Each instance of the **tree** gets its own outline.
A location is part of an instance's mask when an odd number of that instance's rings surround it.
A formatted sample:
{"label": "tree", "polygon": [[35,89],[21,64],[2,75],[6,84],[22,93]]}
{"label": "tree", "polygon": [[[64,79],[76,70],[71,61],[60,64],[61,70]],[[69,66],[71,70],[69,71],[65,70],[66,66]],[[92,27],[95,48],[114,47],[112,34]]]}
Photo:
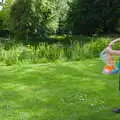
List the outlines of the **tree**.
{"label": "tree", "polygon": [[58,0],[23,0],[16,0],[12,7],[11,14],[12,23],[12,27],[16,37],[20,39],[22,39],[35,42],[35,41],[39,41],[44,40],[47,38],[48,34],[56,32],[57,27],[58,29],[59,17],[59,8],[57,8],[58,3],[57,5]]}
{"label": "tree", "polygon": [[61,23],[62,24],[65,19],[67,15],[68,7],[69,7],[67,3],[68,1],[72,1],[70,0],[66,0],[62,1],[58,0],[16,0],[12,7],[11,13],[12,25],[13,30],[15,35],[18,39],[22,39],[34,42],[36,41],[38,42],[42,40],[45,40],[48,36],[50,34],[56,33],[57,29],[58,31]]}
{"label": "tree", "polygon": [[[11,7],[14,1],[15,0],[6,0],[2,5],[2,9],[0,11],[0,29],[1,33],[6,34],[7,32],[7,35],[9,31],[10,33],[10,15]],[[2,36],[4,36],[3,34]]]}
{"label": "tree", "polygon": [[71,8],[70,10],[68,19],[70,22],[71,28],[73,32],[73,33],[78,34],[83,34],[88,35],[96,33],[101,33],[101,32],[105,33],[107,32],[111,32],[115,31],[115,27],[119,18],[120,12],[120,1],[118,0],[85,0],[74,0],[73,5],[72,3]]}
{"label": "tree", "polygon": [[62,1],[58,0],[60,1],[56,2],[56,6],[58,11],[57,10],[58,18],[58,25],[57,32],[61,34],[68,32],[67,33],[69,32],[69,29],[67,29],[67,23],[70,21],[67,21],[67,17],[70,6],[68,5],[74,0],[64,0]]}

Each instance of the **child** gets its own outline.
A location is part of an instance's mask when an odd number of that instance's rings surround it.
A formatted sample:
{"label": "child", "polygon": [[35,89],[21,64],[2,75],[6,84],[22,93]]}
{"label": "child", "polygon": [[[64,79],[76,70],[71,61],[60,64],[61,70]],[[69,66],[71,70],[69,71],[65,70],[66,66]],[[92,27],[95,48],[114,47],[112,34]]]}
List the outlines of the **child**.
{"label": "child", "polygon": [[104,67],[104,71],[102,71],[106,74],[113,74],[119,72],[120,68],[117,67],[116,69],[115,65],[113,55],[120,55],[120,50],[112,50],[112,45],[117,42],[120,42],[120,38],[116,39],[111,42],[110,43],[107,47],[108,48],[103,49],[105,50],[103,51],[106,56],[104,57],[107,57],[103,60],[108,64]]}
{"label": "child", "polygon": [[[103,68],[107,70],[109,67],[109,72],[111,68],[111,70],[114,70],[115,69],[115,65],[113,57],[113,55],[117,55],[120,56],[120,50],[112,50],[112,45],[117,42],[120,42],[120,38],[114,40],[108,45],[107,49],[106,47],[104,51],[107,53],[108,60],[107,58],[107,64],[106,68]],[[120,108],[119,108],[112,110],[112,111],[116,113],[120,113]],[[120,71],[120,68],[119,69]]]}

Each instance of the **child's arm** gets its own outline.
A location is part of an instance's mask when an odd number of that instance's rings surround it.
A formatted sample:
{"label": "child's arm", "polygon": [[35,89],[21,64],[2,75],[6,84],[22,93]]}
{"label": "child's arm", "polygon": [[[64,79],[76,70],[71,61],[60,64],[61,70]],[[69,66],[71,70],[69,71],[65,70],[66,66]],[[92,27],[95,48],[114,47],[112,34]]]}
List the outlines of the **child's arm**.
{"label": "child's arm", "polygon": [[109,43],[108,47],[104,50],[110,54],[115,55],[120,55],[120,50],[112,50],[112,45],[117,42],[120,42],[120,38],[118,38]]}
{"label": "child's arm", "polygon": [[120,42],[120,38],[118,38],[116,39],[111,42],[110,42],[109,46],[112,46],[114,43],[119,42]]}
{"label": "child's arm", "polygon": [[110,54],[115,55],[120,55],[120,50],[112,50],[112,48],[108,46],[108,47],[104,50]]}
{"label": "child's arm", "polygon": [[111,54],[116,55],[120,55],[120,50],[113,50],[112,49]]}

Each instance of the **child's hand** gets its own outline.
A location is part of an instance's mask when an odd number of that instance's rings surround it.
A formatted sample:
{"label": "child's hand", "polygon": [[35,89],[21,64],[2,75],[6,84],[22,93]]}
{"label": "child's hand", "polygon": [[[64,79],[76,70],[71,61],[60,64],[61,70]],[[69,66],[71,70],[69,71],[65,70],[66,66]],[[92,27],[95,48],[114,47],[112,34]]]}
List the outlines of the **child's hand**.
{"label": "child's hand", "polygon": [[110,46],[109,45],[106,49],[105,47],[105,51],[108,53],[112,53],[112,47]]}

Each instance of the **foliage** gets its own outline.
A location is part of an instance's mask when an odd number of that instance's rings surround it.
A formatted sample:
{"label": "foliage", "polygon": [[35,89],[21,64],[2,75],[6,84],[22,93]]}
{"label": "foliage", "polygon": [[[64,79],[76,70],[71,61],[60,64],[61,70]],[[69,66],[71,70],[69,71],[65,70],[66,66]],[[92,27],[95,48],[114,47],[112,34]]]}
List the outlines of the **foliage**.
{"label": "foliage", "polygon": [[12,23],[13,30],[17,38],[25,40],[29,40],[35,42],[35,40],[40,41],[42,41],[46,39],[49,34],[54,33],[55,33],[59,26],[59,22],[62,16],[64,20],[64,16],[67,15],[64,13],[66,9],[69,9],[66,6],[68,0],[64,1],[54,0],[28,0],[30,1],[22,0],[17,0],[12,7],[11,13]]}
{"label": "foliage", "polygon": [[[112,38],[108,38],[102,37],[104,38],[88,37],[90,38],[84,37],[72,37],[71,40],[65,38],[63,39],[62,37],[64,36],[61,36],[61,38],[59,36],[59,42],[53,43],[54,44],[42,43],[38,43],[40,44],[36,47],[33,46],[28,44],[28,45],[19,44],[11,41],[9,41],[3,44],[1,44],[0,49],[0,61],[6,64],[7,65],[17,64],[26,62],[29,63],[44,63],[48,62],[67,61],[73,61],[87,59],[98,57],[99,57],[100,52],[107,46],[111,39]],[[62,42],[63,40],[67,41],[68,41],[68,43],[60,42],[60,38]],[[91,42],[88,42],[88,38],[89,40]]]}
{"label": "foliage", "polygon": [[[6,0],[5,3],[2,5],[2,10],[0,11],[0,31],[1,31],[1,33],[3,33],[3,36],[4,36],[4,32],[7,32],[8,31],[10,32],[10,11],[11,11],[11,6],[12,6],[12,4],[13,4],[14,0]],[[3,32],[2,32],[3,31]]]}
{"label": "foliage", "polygon": [[68,21],[70,21],[70,25],[73,31],[73,33],[78,34],[83,34],[88,35],[96,33],[99,33],[104,32],[102,33],[111,32],[115,32],[115,28],[117,24],[119,18],[120,10],[119,8],[120,2],[119,0],[109,0],[105,1],[99,0],[76,0],[71,4],[71,8],[68,17]]}
{"label": "foliage", "polygon": [[68,24],[67,17],[70,6],[68,5],[74,0],[68,0],[60,1],[58,0],[56,3],[57,11],[58,19],[59,19],[58,23],[58,27],[56,32],[58,33],[56,34],[62,34],[70,32],[69,31],[69,29],[67,27],[67,22]]}
{"label": "foliage", "polygon": [[[55,0],[16,0],[14,3],[14,0],[6,0],[5,4],[3,4],[3,8],[0,12],[0,29],[5,29],[9,30],[14,33],[14,36],[18,39],[22,40],[25,42],[27,41],[35,43],[39,41],[45,41],[48,36],[48,35],[53,34],[65,34],[63,33],[83,34],[87,35],[103,33],[120,31],[119,30],[119,15],[120,13],[119,0],[108,0],[103,2],[102,0],[63,0],[65,1]],[[10,30],[10,26],[11,24],[11,28]],[[11,7],[12,4],[12,9]]]}
{"label": "foliage", "polygon": [[16,37],[20,39],[26,40],[30,40],[30,41],[34,39],[34,41],[40,39],[44,39],[46,36],[47,31],[46,22],[48,21],[48,17],[50,14],[49,8],[45,7],[48,3],[45,2],[47,1],[36,0],[32,1],[34,0],[25,1],[27,0],[17,0],[12,7],[11,13],[12,23],[13,30]]}

